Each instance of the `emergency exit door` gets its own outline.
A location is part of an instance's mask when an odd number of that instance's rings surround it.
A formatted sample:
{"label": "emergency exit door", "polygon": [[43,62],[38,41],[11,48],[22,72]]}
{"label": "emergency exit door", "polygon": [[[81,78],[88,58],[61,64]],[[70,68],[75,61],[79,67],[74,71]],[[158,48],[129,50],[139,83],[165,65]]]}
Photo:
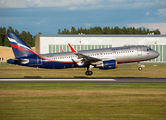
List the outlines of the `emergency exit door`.
{"label": "emergency exit door", "polygon": [[142,55],[142,52],[141,47],[137,47],[137,55],[140,56]]}

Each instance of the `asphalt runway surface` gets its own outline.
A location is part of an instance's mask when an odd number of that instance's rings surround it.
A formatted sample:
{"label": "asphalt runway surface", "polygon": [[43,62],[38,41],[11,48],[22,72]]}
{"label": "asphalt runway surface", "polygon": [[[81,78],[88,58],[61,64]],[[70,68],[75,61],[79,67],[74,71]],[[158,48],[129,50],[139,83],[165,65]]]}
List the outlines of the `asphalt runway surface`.
{"label": "asphalt runway surface", "polygon": [[48,78],[22,78],[24,79],[18,78],[0,78],[0,83],[166,83],[166,78],[72,78],[74,79],[69,78],[63,79],[65,78],[50,78],[52,79]]}

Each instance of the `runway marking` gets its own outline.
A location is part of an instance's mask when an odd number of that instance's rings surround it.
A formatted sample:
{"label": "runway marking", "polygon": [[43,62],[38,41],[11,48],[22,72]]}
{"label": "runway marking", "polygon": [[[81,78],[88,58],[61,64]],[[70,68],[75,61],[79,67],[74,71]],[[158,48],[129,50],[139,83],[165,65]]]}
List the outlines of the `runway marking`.
{"label": "runway marking", "polygon": [[87,82],[92,83],[166,83],[166,78],[127,78],[121,79],[119,78],[115,79],[107,78],[109,79],[99,78],[72,78],[74,79],[70,78],[56,78],[58,79],[52,78],[53,79],[45,78],[47,79],[41,78],[16,78],[12,79],[8,78],[4,79],[6,78],[0,78],[0,83],[14,83],[18,82],[23,83],[31,83],[29,82],[38,83],[38,82],[45,83],[53,82],[56,83],[57,82],[62,83],[60,82],[65,83],[65,82],[68,83],[73,82],[78,83],[76,82],[81,83],[89,83]]}
{"label": "runway marking", "polygon": [[50,82],[48,81],[53,82],[67,82],[65,81],[70,82],[106,82],[117,81],[114,79],[0,79],[0,82]]}

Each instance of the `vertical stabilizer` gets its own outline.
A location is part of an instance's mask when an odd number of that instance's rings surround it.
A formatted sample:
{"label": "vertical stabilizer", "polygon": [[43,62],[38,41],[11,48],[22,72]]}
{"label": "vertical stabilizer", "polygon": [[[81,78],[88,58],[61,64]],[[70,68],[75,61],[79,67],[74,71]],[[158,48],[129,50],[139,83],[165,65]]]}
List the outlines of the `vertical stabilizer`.
{"label": "vertical stabilizer", "polygon": [[25,42],[14,33],[7,33],[8,38],[11,46],[13,50],[14,54],[16,58],[25,57],[35,54],[36,54]]}

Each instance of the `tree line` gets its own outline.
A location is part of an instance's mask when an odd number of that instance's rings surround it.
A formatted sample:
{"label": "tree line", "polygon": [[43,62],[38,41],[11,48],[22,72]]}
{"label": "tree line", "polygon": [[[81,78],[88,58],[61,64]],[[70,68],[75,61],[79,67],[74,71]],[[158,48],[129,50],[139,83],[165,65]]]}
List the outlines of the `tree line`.
{"label": "tree line", "polygon": [[30,32],[22,31],[20,34],[19,31],[15,29],[14,31],[13,29],[10,25],[8,29],[7,29],[4,27],[0,27],[0,46],[6,46],[10,47],[10,45],[9,41],[7,37],[7,33],[13,32],[17,34],[25,43],[31,47],[35,46],[35,36],[32,36]]}
{"label": "tree line", "polygon": [[110,26],[102,28],[100,27],[92,27],[88,29],[84,28],[86,29],[84,29],[81,27],[77,29],[76,28],[72,26],[71,29],[72,30],[69,30],[65,28],[62,30],[58,29],[58,34],[81,34],[79,33],[88,34],[154,34],[152,33],[156,34],[160,34],[160,33],[159,29],[154,30],[150,31],[149,29],[141,28],[136,29],[135,27],[131,27],[125,28],[127,27],[119,28],[118,26],[114,27],[110,27],[112,28],[108,27]]}
{"label": "tree line", "polygon": [[[160,33],[159,29],[154,30],[150,31],[149,29],[141,28],[136,29],[133,27],[128,28],[124,27],[123,28],[115,27],[109,28],[111,27],[103,27],[105,28],[97,27],[92,27],[88,29],[84,29],[81,27],[77,29],[76,28],[72,26],[71,29],[72,30],[69,30],[65,28],[61,31],[62,30],[58,29],[58,34],[81,34],[79,33],[88,34],[148,34],[152,33],[156,34],[160,34]],[[10,44],[7,37],[7,33],[13,32],[17,34],[21,39],[31,47],[35,46],[35,36],[31,36],[33,35],[28,31],[29,32],[24,31],[23,30],[20,34],[19,31],[15,29],[15,31],[10,25],[8,29],[7,29],[4,27],[0,27],[0,46],[6,46],[10,47]],[[40,31],[39,34],[41,34]]]}

